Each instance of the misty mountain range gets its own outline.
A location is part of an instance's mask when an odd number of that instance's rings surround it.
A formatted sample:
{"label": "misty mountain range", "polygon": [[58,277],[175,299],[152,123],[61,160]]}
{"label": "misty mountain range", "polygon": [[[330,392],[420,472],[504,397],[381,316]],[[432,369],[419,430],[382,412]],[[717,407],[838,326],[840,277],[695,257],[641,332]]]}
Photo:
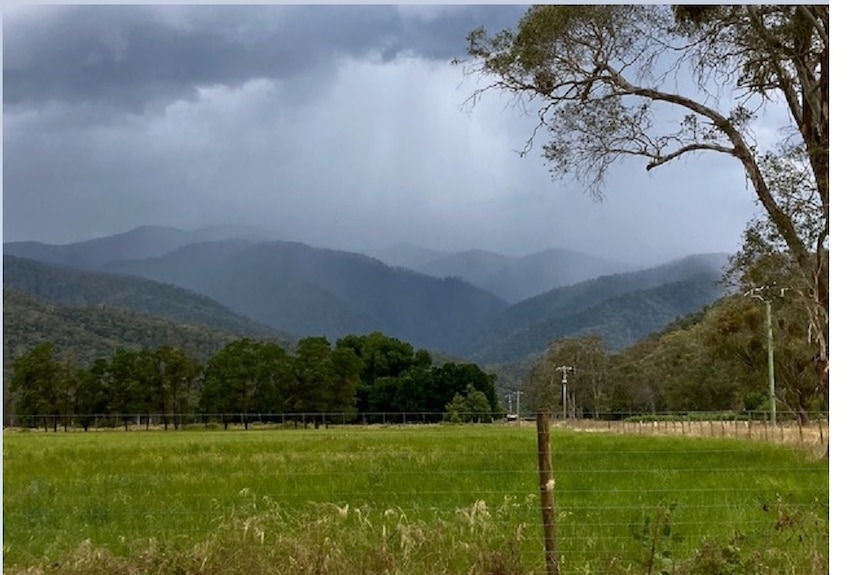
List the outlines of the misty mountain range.
{"label": "misty mountain range", "polygon": [[544,349],[553,338],[597,331],[615,348],[622,347],[719,298],[724,290],[717,285],[727,254],[696,255],[646,270],[632,270],[625,265],[569,250],[548,250],[520,258],[478,250],[450,254],[402,244],[367,255],[313,247],[297,242],[275,240],[252,229],[226,226],[188,232],[171,228],[147,226],[119,235],[59,246],[30,242],[4,243],[4,288],[14,288],[38,299],[68,306],[95,305],[111,306],[157,317],[258,337],[273,336],[286,340],[320,334],[333,340],[349,333],[366,333],[377,330],[422,347],[488,363],[517,359]]}
{"label": "misty mountain range", "polygon": [[396,264],[395,261],[406,261],[402,258],[388,261],[386,252],[376,256],[384,262],[409,268],[434,277],[459,277],[478,287],[495,294],[511,304],[546,292],[557,287],[576,283],[600,276],[634,270],[631,266],[582,253],[563,249],[550,249],[520,257],[514,257],[476,249],[462,252],[441,255],[423,263],[425,253],[418,251],[418,257],[412,262]]}

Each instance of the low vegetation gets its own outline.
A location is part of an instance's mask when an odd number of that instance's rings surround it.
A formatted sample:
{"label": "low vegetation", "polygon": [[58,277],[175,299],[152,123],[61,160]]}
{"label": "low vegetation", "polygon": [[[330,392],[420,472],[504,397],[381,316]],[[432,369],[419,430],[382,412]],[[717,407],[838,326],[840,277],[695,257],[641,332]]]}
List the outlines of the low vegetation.
{"label": "low vegetation", "polygon": [[[7,431],[4,437],[4,573],[202,573],[543,573],[542,519],[538,503],[535,431],[531,426],[445,425],[432,426],[362,427],[298,430],[59,433]],[[804,452],[752,441],[584,434],[556,429],[552,437],[560,557],[566,573],[826,573],[828,562],[828,464]]]}

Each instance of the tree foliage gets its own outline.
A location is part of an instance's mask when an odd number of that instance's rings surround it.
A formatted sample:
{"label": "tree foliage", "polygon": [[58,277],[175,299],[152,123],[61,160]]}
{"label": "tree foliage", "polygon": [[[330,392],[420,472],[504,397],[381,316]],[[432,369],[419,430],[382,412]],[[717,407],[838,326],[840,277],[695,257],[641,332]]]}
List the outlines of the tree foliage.
{"label": "tree foliage", "polygon": [[149,354],[153,367],[154,376],[151,395],[154,407],[162,417],[166,429],[170,419],[175,429],[179,427],[179,417],[190,412],[195,399],[195,395],[198,385],[198,379],[202,369],[201,365],[180,348],[163,345]]}
{"label": "tree foliage", "polygon": [[298,345],[295,371],[300,391],[302,411],[356,414],[356,391],[359,384],[362,363],[351,348],[337,347],[333,349],[327,338],[320,336],[301,339]]}
{"label": "tree foliage", "polygon": [[60,359],[51,343],[37,345],[14,360],[13,379],[10,387],[15,407],[27,425],[67,422],[73,418],[87,429],[97,417],[149,425],[153,416],[165,426],[181,427],[183,415],[217,416],[225,427],[236,422],[247,428],[252,421],[272,421],[294,413],[319,425],[327,414],[339,415],[342,421],[355,421],[358,412],[401,412],[412,421],[419,415],[422,421],[441,421],[447,404],[459,392],[467,402],[471,420],[488,421],[498,413],[495,377],[475,365],[450,362],[435,367],[428,350],[415,350],[407,343],[376,332],[364,336],[348,335],[333,345],[323,336],[302,338],[292,353],[277,343],[246,338],[228,343],[209,358],[204,366],[181,348],[165,345],[152,349],[130,350],[121,347],[109,358],[98,358],[86,369]]}
{"label": "tree foliage", "polygon": [[[53,416],[54,429],[56,430],[57,421],[56,417],[61,415],[66,405],[66,394],[64,376],[64,366],[56,356],[53,344],[48,341],[37,346],[14,361],[12,380],[10,386],[10,391],[17,395],[17,406],[20,413],[29,419],[38,416]],[[43,419],[47,430],[48,418]]]}
{"label": "tree foliage", "polygon": [[[823,386],[828,387],[828,236],[829,206],[828,5],[731,5],[706,7],[646,5],[532,6],[514,29],[491,35],[482,27],[468,35],[466,70],[492,80],[474,94],[474,103],[485,91],[498,90],[512,94],[523,105],[537,104],[537,124],[523,151],[528,152],[540,130],[549,136],[542,150],[555,176],[575,175],[598,197],[609,168],[626,158],[641,159],[648,171],[695,152],[713,152],[738,159],[765,213],[765,222],[777,241],[772,243],[804,282],[804,299],[814,340],[818,346],[817,371]],[[787,113],[789,121],[783,132],[785,138],[773,147],[757,139],[756,121],[770,102]]]}
{"label": "tree foliage", "polygon": [[446,411],[445,420],[455,423],[470,422],[490,422],[493,417],[493,412],[490,404],[484,393],[475,389],[472,384],[469,384],[463,396],[459,391],[445,407]]}
{"label": "tree foliage", "polygon": [[[629,415],[715,411],[727,411],[763,415],[770,409],[765,305],[756,299],[736,294],[722,298],[698,312],[681,318],[659,331],[622,350],[609,351],[601,337],[594,335],[554,340],[534,363],[524,383],[525,405],[528,411],[548,410],[562,414],[561,373],[556,369],[564,365],[574,368],[566,374],[569,412],[579,417],[625,417]],[[772,301],[776,401],[783,418],[790,416],[806,423],[811,413],[824,410],[826,406],[825,391],[811,365],[811,357],[818,349],[807,337],[808,318],[805,307],[798,299],[789,295]]]}
{"label": "tree foliage", "polygon": [[534,366],[529,375],[525,389],[526,406],[537,411],[545,409],[562,413],[562,366],[570,368],[566,373],[566,404],[569,415],[595,414],[600,411],[607,412],[610,406],[608,392],[608,374],[610,353],[607,344],[600,335],[592,333],[584,336],[558,339],[550,343],[546,352]]}
{"label": "tree foliage", "polygon": [[278,390],[285,391],[292,380],[287,355],[284,349],[277,344],[261,342],[245,338],[226,345],[209,360],[205,369],[201,397],[201,409],[208,413],[222,414],[222,419],[225,426],[232,420],[239,420],[247,429],[250,414],[278,413]]}
{"label": "tree foliage", "polygon": [[[720,300],[689,321],[668,328],[610,357],[608,385],[611,390],[610,410],[617,413],[678,412],[723,410],[763,412],[769,409],[768,396],[767,342],[765,307],[761,301],[735,294]],[[809,360],[817,348],[806,337],[807,317],[804,307],[798,300],[787,298],[773,301],[775,385],[778,408],[806,422],[810,411],[825,408],[825,394]]]}

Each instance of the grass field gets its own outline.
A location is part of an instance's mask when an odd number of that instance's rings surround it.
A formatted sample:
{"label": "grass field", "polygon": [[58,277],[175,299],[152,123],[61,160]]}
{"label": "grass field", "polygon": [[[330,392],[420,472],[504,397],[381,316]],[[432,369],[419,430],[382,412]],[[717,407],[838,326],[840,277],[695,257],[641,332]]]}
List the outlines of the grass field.
{"label": "grass field", "polygon": [[[543,531],[539,501],[535,428],[529,427],[443,425],[293,430],[50,433],[4,432],[4,573],[86,573],[534,573],[544,572]],[[806,451],[749,440],[612,435],[555,429],[552,434],[558,546],[563,573],[828,573],[828,463]]]}

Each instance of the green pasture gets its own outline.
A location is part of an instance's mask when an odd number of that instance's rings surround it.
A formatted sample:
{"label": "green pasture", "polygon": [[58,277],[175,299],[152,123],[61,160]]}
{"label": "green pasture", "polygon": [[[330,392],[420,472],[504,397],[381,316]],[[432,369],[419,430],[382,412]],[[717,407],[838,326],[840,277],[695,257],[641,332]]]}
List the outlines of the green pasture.
{"label": "green pasture", "polygon": [[[52,572],[85,573],[71,566],[113,561],[120,567],[99,572],[136,573],[121,562],[158,561],[157,554],[174,555],[172,573],[229,573],[229,566],[216,570],[206,553],[219,554],[216,545],[254,548],[255,561],[280,563],[269,572],[381,572],[421,573],[436,564],[436,572],[538,573],[544,571],[543,530],[539,500],[535,427],[498,425],[363,427],[296,429],[62,432],[58,433],[5,431],[3,441],[4,571],[34,567]],[[678,572],[684,563],[691,573],[718,569],[710,561],[725,565],[726,572],[779,573],[786,564],[828,570],[828,463],[806,451],[748,440],[615,435],[554,429],[552,435],[558,546],[564,573]],[[195,567],[180,566],[182,557],[195,557]],[[316,558],[298,558],[312,548],[320,552]],[[101,550],[81,560],[82,549]],[[312,569],[314,562],[331,568]],[[250,558],[240,560],[248,570]]]}

